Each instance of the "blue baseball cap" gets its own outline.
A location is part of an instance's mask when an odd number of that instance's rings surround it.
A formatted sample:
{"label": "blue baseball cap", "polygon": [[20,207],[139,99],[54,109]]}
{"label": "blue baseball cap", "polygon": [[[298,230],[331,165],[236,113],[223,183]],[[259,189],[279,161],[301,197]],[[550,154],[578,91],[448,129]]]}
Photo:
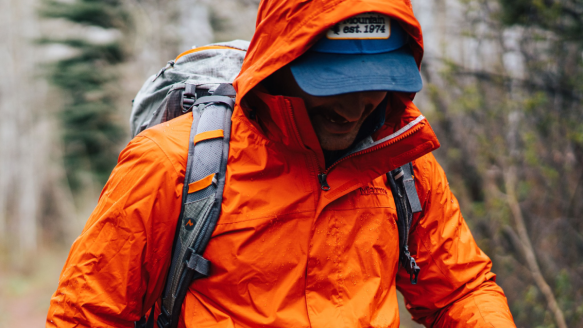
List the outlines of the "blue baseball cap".
{"label": "blue baseball cap", "polygon": [[291,63],[291,71],[301,89],[310,95],[319,96],[329,96],[347,93],[365,91],[383,91],[416,92],[422,90],[422,80],[415,60],[408,44],[409,36],[396,20],[392,19],[385,15],[374,13],[365,13],[347,19],[336,24],[313,46],[303,55]]}

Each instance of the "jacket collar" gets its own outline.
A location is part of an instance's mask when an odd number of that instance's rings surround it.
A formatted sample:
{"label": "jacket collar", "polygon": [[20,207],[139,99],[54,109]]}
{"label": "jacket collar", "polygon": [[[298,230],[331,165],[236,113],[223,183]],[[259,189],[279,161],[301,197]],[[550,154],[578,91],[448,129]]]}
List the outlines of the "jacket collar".
{"label": "jacket collar", "polygon": [[317,158],[319,174],[326,174],[331,191],[325,195],[335,195],[341,190],[348,190],[358,184],[366,184],[373,179],[428,153],[438,148],[439,143],[433,131],[427,121],[411,101],[407,95],[395,93],[391,94],[387,108],[386,122],[375,134],[356,145],[343,157],[327,169],[325,168],[324,157],[317,138],[310,121],[302,99],[293,97],[277,96],[267,94],[263,88],[255,88],[245,99],[243,107],[237,106],[235,115],[241,119],[248,120],[247,116],[256,117],[253,121],[266,138],[291,150],[301,152],[309,152]]}

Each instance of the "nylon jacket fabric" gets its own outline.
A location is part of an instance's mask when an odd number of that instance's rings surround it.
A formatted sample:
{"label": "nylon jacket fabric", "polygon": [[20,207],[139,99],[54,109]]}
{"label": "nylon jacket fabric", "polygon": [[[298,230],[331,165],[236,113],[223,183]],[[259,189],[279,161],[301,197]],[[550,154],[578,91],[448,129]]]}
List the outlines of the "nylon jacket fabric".
{"label": "nylon jacket fabric", "polygon": [[[204,256],[212,262],[211,277],[193,282],[184,301],[179,327],[398,327],[397,288],[403,293],[413,318],[428,327],[514,327],[503,291],[496,285],[490,260],[477,246],[460,212],[458,203],[449,189],[445,174],[430,152],[440,146],[431,127],[411,101],[413,95],[390,94],[385,125],[359,150],[326,169],[322,153],[302,99],[265,94],[256,84],[304,53],[320,34],[337,21],[360,13],[374,11],[397,17],[414,40],[413,48],[418,64],[422,57],[422,40],[420,28],[407,1],[352,0],[338,1],[263,1],[259,9],[257,29],[241,72],[235,84],[238,94],[232,125],[230,149],[221,216]],[[158,300],[169,265],[173,238],[179,215],[192,115],[188,114],[142,132],[120,154],[119,161],[81,235],[74,243],[52,299],[47,319],[47,327],[130,327]],[[423,211],[414,217],[409,246],[422,271],[418,285],[411,285],[406,271],[398,269],[398,236],[395,204],[383,174],[413,160],[416,185]],[[323,191],[317,176],[326,173],[330,191]],[[252,119],[247,115],[251,110],[258,114]]]}

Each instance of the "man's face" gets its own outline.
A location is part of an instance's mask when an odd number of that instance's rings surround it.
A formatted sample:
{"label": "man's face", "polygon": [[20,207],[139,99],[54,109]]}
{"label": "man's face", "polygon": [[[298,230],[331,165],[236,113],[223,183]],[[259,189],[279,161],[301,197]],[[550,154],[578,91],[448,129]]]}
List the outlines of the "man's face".
{"label": "man's face", "polygon": [[274,81],[279,85],[278,89],[279,93],[289,96],[302,98],[305,102],[306,108],[312,124],[321,146],[325,150],[342,150],[347,148],[352,145],[361,127],[365,120],[383,100],[388,93],[384,91],[377,91],[349,93],[332,96],[313,96],[306,93],[298,86],[289,67],[286,67],[276,73],[273,77],[279,81]]}

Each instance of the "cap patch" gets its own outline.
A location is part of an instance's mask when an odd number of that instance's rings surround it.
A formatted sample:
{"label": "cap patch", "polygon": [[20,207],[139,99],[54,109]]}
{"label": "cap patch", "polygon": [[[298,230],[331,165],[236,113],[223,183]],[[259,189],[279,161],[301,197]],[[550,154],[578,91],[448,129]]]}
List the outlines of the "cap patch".
{"label": "cap patch", "polygon": [[336,40],[351,39],[389,39],[391,32],[390,18],[384,15],[373,13],[366,13],[355,16],[349,18],[336,24],[328,31],[326,35],[328,39]]}

